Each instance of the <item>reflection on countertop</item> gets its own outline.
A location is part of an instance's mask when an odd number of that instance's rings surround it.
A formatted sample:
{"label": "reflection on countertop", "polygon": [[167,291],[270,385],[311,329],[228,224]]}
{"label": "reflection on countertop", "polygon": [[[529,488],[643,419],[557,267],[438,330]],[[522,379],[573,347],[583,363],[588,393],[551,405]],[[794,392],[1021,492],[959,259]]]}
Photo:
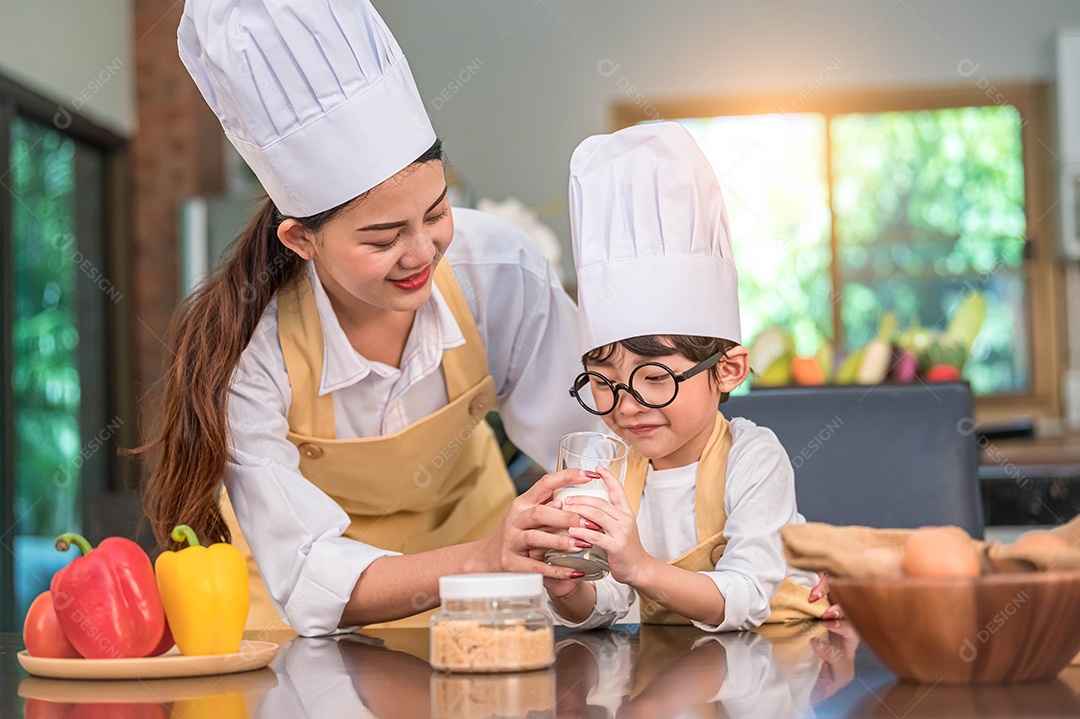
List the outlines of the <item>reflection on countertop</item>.
{"label": "reflection on countertop", "polygon": [[855,632],[846,622],[812,622],[797,625],[765,627],[754,632],[707,634],[690,627],[631,625],[584,633],[556,632],[556,664],[550,669],[509,674],[450,674],[433,671],[428,664],[428,631],[421,629],[386,629],[322,638],[299,638],[285,632],[256,637],[283,645],[270,668],[241,674],[183,679],[135,681],[72,681],[27,677],[14,659],[22,640],[14,634],[0,636],[0,670],[4,689],[17,683],[17,693],[5,691],[0,706],[2,716],[51,717],[117,716],[237,719],[372,717],[387,719],[432,717],[438,719],[580,717],[590,719],[617,719],[678,717],[1017,716],[1080,716],[1080,667],[1069,667],[1055,682],[994,687],[956,687],[901,684],[861,645]]}

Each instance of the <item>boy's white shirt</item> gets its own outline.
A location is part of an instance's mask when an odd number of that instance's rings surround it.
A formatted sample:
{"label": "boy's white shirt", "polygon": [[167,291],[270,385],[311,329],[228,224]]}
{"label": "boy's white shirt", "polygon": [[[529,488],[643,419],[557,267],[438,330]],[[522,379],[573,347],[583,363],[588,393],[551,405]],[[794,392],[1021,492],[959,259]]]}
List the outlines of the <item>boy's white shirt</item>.
{"label": "boy's white shirt", "polygon": [[807,719],[814,717],[812,693],[822,666],[821,658],[807,650],[802,660],[791,666],[782,669],[774,656],[772,643],[756,633],[746,632],[719,636],[706,636],[694,643],[695,650],[704,641],[718,641],[724,646],[726,674],[721,688],[713,700],[721,702],[729,717],[800,717]]}
{"label": "boy's white shirt", "polygon": [[[744,418],[731,418],[732,445],[728,460],[725,493],[726,524],[723,533],[729,542],[714,571],[701,572],[713,580],[725,601],[725,619],[718,627],[694,621],[695,626],[705,631],[733,631],[753,628],[763,623],[770,613],[769,603],[785,576],[810,589],[817,583],[817,575],[787,566],[778,532],[782,526],[806,522],[796,509],[793,471],[786,452],[772,431]],[[643,549],[661,561],[674,560],[697,545],[694,507],[694,491],[698,463],[659,472],[649,467],[637,522]],[[584,629],[610,626],[626,616],[637,597],[635,589],[608,577],[596,582],[596,602],[591,616],[577,625],[554,613],[563,625]]]}

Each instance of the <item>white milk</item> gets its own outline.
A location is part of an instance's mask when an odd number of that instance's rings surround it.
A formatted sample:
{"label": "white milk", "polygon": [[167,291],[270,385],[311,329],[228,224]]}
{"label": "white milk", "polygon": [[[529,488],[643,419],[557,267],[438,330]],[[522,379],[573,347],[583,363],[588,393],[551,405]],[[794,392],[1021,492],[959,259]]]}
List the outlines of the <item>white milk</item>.
{"label": "white milk", "polygon": [[589,482],[584,484],[575,485],[571,485],[554,490],[553,495],[553,499],[561,501],[569,496],[586,496],[595,497],[610,501],[610,496],[606,484]]}

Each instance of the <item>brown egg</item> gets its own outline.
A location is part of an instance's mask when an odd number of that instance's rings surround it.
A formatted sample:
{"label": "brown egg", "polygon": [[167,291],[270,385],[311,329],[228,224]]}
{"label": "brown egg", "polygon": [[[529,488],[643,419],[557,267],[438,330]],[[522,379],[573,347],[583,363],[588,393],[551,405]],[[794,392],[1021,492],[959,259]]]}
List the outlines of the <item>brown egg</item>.
{"label": "brown egg", "polygon": [[906,541],[901,567],[907,577],[973,577],[980,575],[980,562],[970,539],[959,530],[940,527],[926,527],[914,531]]}
{"label": "brown egg", "polygon": [[1036,530],[1027,532],[1019,536],[1012,546],[1015,550],[1023,552],[1050,553],[1056,554],[1068,551],[1070,547],[1066,541],[1046,531]]}

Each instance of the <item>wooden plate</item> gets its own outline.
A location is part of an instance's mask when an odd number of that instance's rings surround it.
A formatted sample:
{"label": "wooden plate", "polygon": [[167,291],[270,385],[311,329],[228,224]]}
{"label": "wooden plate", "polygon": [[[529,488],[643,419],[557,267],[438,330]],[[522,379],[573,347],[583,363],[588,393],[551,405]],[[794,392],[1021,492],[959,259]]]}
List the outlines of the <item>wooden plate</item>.
{"label": "wooden plate", "polygon": [[242,641],[237,653],[222,655],[182,656],[175,647],[166,654],[151,658],[102,659],[64,659],[33,657],[25,650],[18,653],[18,660],[26,671],[36,676],[65,679],[138,679],[187,677],[238,673],[266,667],[278,653],[279,646],[271,642],[253,641]]}
{"label": "wooden plate", "polygon": [[262,694],[277,685],[277,676],[272,669],[264,668],[251,671],[221,676],[208,676],[130,680],[85,680],[26,677],[19,684],[17,693],[20,697],[58,703],[162,703],[201,699],[210,696],[233,693],[246,694]]}

